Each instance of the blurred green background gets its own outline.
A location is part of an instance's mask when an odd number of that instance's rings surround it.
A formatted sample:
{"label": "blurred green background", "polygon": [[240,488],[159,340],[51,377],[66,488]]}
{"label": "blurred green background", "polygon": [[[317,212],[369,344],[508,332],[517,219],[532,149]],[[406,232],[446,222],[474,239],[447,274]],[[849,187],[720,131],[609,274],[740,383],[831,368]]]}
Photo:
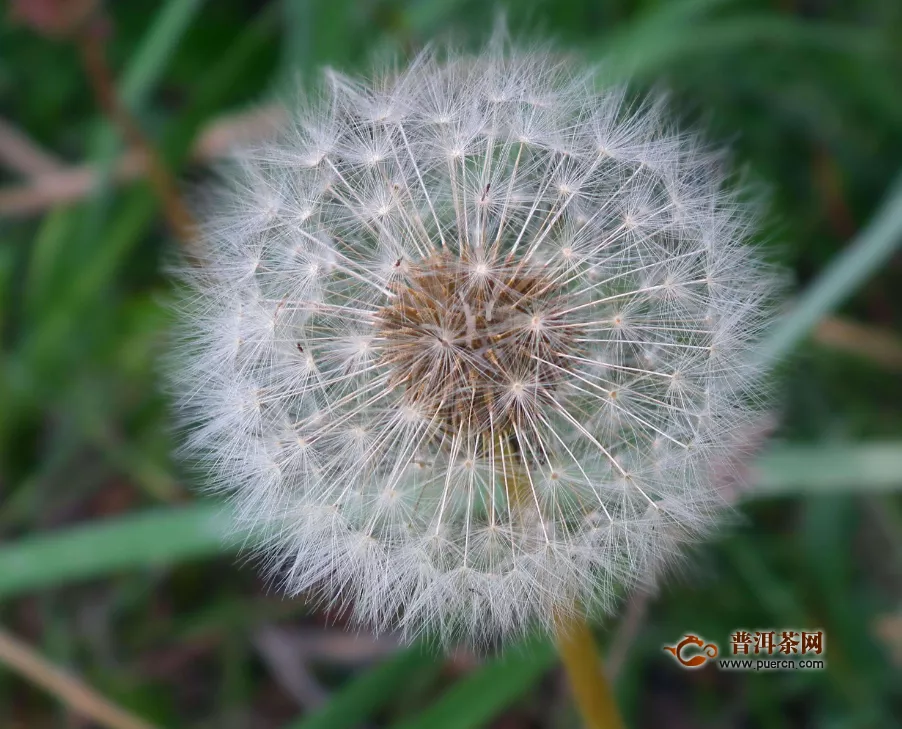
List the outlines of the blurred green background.
{"label": "blurred green background", "polygon": [[[62,34],[65,18],[82,0],[5,0],[0,16],[0,625],[54,663],[155,727],[296,729],[377,726],[429,729],[575,727],[580,725],[549,645],[540,642],[487,659],[461,651],[442,658],[343,630],[340,620],[274,594],[239,553],[216,506],[198,501],[170,452],[174,441],[155,363],[165,344],[167,282],[160,265],[175,244],[136,157],[98,109],[74,44]],[[902,238],[902,112],[902,4],[894,0],[510,0],[505,9],[514,36],[550,39],[640,90],[668,91],[677,117],[733,151],[736,166],[765,204],[759,241],[791,273],[794,304],[768,344],[780,357],[774,436],[754,462],[733,464],[750,476],[733,521],[714,542],[698,546],[682,571],[654,595],[635,597],[599,631],[630,727],[764,729],[902,727],[902,258],[895,252]],[[486,38],[500,8],[484,0],[133,0],[106,3],[102,44],[120,96],[188,190],[204,180],[210,159],[235,143],[267,132],[267,110],[327,65],[363,71],[374,54],[408,55],[432,39],[450,38],[473,48]],[[681,669],[662,648],[693,632],[729,651],[729,635],[738,629],[825,631],[825,671],[739,672]],[[0,651],[0,728],[93,726],[12,669],[4,647]]]}

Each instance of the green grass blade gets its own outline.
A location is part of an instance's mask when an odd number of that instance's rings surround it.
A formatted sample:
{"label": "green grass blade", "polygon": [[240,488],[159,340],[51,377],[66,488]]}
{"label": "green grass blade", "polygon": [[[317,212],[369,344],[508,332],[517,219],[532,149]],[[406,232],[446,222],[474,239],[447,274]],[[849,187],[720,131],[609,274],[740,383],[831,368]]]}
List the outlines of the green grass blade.
{"label": "green grass blade", "polygon": [[418,33],[431,33],[437,30],[465,4],[466,0],[411,0],[404,9],[402,17],[406,26]]}
{"label": "green grass blade", "polygon": [[187,508],[152,511],[91,523],[44,535],[35,535],[16,543],[0,546],[0,599],[22,593],[71,581],[98,577],[126,570],[167,565],[214,555],[229,549],[237,549],[241,536],[232,530],[229,519],[221,505],[199,504]]}
{"label": "green grass blade", "polygon": [[119,83],[119,92],[123,103],[133,110],[143,105],[165,69],[167,63],[205,0],[169,0],[158,13],[153,24],[144,37],[140,46],[132,58]]}
{"label": "green grass blade", "polygon": [[657,13],[651,13],[623,26],[593,46],[603,61],[602,71],[608,81],[620,81],[652,78],[670,69],[674,64],[728,53],[732,54],[762,45],[801,51],[813,51],[843,54],[858,61],[879,60],[887,51],[887,46],[880,32],[825,22],[813,22],[771,15],[737,16],[697,23],[692,12],[681,15],[669,8]]}
{"label": "green grass blade", "polygon": [[868,224],[805,292],[799,298],[794,308],[777,326],[776,330],[764,344],[760,357],[765,361],[785,356],[803,339],[824,316],[845,301],[858,287],[878,270],[902,244],[902,175],[893,184],[883,204]]}
{"label": "green grass blade", "polygon": [[330,697],[329,702],[318,711],[284,727],[284,729],[349,729],[360,725],[394,699],[414,680],[419,681],[425,672],[437,673],[442,664],[422,646],[416,645],[400,651],[380,664],[368,669],[349,681]]}
{"label": "green grass blade", "polygon": [[283,73],[287,82],[294,82],[299,75],[305,75],[323,65],[345,65],[354,51],[355,40],[352,34],[357,15],[361,12],[359,4],[354,0],[330,0],[326,2],[314,2],[310,0],[283,0],[285,24],[283,35],[284,50],[283,57],[285,65]]}
{"label": "green grass blade", "polygon": [[310,69],[313,55],[313,15],[312,0],[282,0],[282,15],[283,19],[282,40],[282,62],[283,66],[281,74],[285,83],[294,84],[297,77]]}
{"label": "green grass blade", "polygon": [[55,268],[70,234],[73,219],[72,208],[66,207],[58,207],[47,214],[39,227],[30,250],[30,257],[24,294],[24,307],[29,315],[35,315],[52,300],[52,285],[59,276]]}
{"label": "green grass blade", "polygon": [[502,656],[491,660],[452,686],[434,703],[414,718],[396,725],[395,729],[474,729],[485,726],[500,713],[534,686],[556,661],[556,652],[550,642],[532,642],[510,649]]}
{"label": "green grass blade", "polygon": [[831,445],[781,447],[767,453],[756,462],[753,478],[754,487],[748,496],[790,495],[846,492],[863,493],[876,493],[902,489],[902,443],[875,443],[864,445]]}

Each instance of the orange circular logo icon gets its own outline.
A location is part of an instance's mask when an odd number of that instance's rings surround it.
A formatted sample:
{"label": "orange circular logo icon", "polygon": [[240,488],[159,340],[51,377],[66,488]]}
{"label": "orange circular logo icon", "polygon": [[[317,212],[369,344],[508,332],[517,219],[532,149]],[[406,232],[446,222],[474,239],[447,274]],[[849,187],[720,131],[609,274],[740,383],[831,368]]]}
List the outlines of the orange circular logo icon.
{"label": "orange circular logo icon", "polygon": [[[718,648],[716,644],[712,643],[706,643],[696,635],[688,635],[675,646],[666,646],[662,649],[671,653],[682,666],[692,668],[698,667],[705,663],[709,658],[715,658],[718,654]],[[701,652],[684,658],[683,651],[690,646],[700,649]]]}

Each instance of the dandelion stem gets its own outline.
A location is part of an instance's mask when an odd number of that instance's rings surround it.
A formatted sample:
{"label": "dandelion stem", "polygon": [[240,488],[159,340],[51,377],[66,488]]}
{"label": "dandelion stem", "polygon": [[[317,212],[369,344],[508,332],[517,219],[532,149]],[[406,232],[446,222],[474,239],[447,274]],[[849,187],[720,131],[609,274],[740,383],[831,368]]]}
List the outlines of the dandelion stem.
{"label": "dandelion stem", "polygon": [[[619,713],[610,683],[593,634],[585,618],[577,610],[564,615],[555,611],[554,619],[557,647],[571,687],[572,693],[584,722],[586,729],[625,729]],[[505,477],[505,486],[510,500],[521,505],[529,503],[526,488],[533,490],[531,484],[523,482],[519,459],[515,452],[506,457],[510,460],[510,476]]]}
{"label": "dandelion stem", "polygon": [[591,630],[583,617],[556,616],[557,645],[574,697],[587,729],[624,729],[624,725],[619,713],[613,694],[612,687],[608,679]]}

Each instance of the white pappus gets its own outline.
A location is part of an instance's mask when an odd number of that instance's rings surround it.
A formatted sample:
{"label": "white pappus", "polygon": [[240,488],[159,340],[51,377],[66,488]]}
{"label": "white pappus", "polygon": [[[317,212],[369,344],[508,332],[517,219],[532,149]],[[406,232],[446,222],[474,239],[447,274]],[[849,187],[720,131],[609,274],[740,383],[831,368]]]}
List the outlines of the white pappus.
{"label": "white pappus", "polygon": [[323,86],[273,141],[238,156],[202,220],[200,262],[178,266],[183,292],[173,375],[181,417],[190,425],[187,447],[209,475],[210,488],[229,494],[239,515],[256,528],[273,574],[290,594],[304,593],[369,627],[482,643],[508,638],[572,613],[604,614],[626,589],[653,578],[686,544],[711,528],[721,505],[710,467],[731,447],[761,398],[760,370],[745,363],[771,318],[772,275],[747,243],[751,217],[726,184],[720,158],[666,122],[660,104],[630,105],[620,89],[599,89],[595,75],[548,51],[517,51],[500,39],[478,56],[425,52],[406,68],[363,81],[329,73]]}

